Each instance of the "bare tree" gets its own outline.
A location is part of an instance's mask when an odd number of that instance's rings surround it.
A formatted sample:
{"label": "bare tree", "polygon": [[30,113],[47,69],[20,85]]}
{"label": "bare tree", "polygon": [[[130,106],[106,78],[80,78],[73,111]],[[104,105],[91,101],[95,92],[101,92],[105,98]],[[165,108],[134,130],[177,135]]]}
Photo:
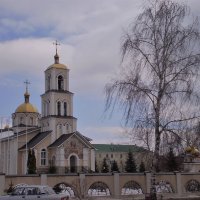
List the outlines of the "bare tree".
{"label": "bare tree", "polygon": [[187,147],[199,147],[200,141],[200,126],[199,122],[197,123],[196,124],[196,120],[189,120],[183,124],[182,122],[182,126],[181,129],[176,129],[176,133],[175,131],[173,135],[172,133],[167,131],[163,133],[161,141],[161,147],[160,151],[162,155],[166,154],[171,149],[173,149],[176,154],[176,155],[184,153]]}
{"label": "bare tree", "polygon": [[188,126],[185,130],[184,138],[186,146],[185,144],[185,147],[191,146],[189,147],[199,147],[200,143],[200,122],[198,122],[198,124]]}
{"label": "bare tree", "polygon": [[124,136],[129,137],[131,142],[133,142],[135,145],[140,144],[140,146],[142,146],[146,149],[150,151],[151,151],[153,147],[152,142],[153,144],[153,139],[152,130],[153,129],[149,128],[147,124],[139,124],[136,129],[134,128],[124,128]]}
{"label": "bare tree", "polygon": [[111,110],[118,106],[124,110],[124,117],[126,124],[134,128],[134,132],[141,131],[137,126],[150,129],[154,139],[153,143],[154,147],[154,157],[152,162],[154,170],[158,170],[158,163],[162,134],[166,134],[176,135],[180,138],[181,136],[176,134],[184,128],[186,123],[191,122],[196,123],[199,115],[199,108],[196,107],[199,105],[198,76],[200,64],[199,37],[198,23],[197,19],[193,19],[191,23],[186,23],[186,16],[189,16],[189,10],[187,6],[183,4],[176,3],[170,0],[151,0],[149,6],[144,8],[144,10],[136,19],[124,36],[122,46],[122,69],[119,76],[106,85],[106,111]]}
{"label": "bare tree", "polygon": [[86,187],[87,183],[86,185],[86,181],[85,179],[81,179],[80,177],[78,178],[73,180],[72,187],[73,185],[74,189],[75,194],[74,194],[77,199],[82,200],[85,196]]}

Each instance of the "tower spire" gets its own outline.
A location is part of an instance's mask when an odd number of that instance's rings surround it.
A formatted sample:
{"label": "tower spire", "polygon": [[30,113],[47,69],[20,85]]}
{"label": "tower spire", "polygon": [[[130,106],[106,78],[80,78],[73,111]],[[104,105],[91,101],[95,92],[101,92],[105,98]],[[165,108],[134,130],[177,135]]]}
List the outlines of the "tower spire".
{"label": "tower spire", "polygon": [[25,86],[26,84],[26,91],[24,95],[25,101],[25,103],[29,103],[29,98],[30,94],[28,92],[28,86],[30,83],[27,79],[26,81],[24,81]]}
{"label": "tower spire", "polygon": [[54,56],[55,62],[55,64],[59,64],[59,57],[57,51],[57,46],[61,44],[60,43],[59,44],[57,40],[54,42],[53,43],[56,47],[56,55]]}

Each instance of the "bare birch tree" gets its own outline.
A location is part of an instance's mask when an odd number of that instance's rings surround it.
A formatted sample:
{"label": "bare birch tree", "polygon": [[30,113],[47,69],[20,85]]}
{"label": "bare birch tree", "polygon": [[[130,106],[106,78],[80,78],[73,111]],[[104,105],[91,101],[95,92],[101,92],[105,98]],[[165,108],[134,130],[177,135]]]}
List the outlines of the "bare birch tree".
{"label": "bare birch tree", "polygon": [[187,6],[183,4],[176,3],[170,0],[151,0],[149,4],[130,26],[123,38],[122,48],[122,68],[120,74],[105,86],[106,96],[106,111],[111,110],[118,106],[123,109],[124,118],[127,125],[133,127],[133,133],[139,130],[148,128],[153,135],[154,156],[152,164],[154,170],[158,170],[158,164],[161,140],[163,134],[170,134],[181,138],[180,130],[189,122],[197,123],[199,112],[199,77],[198,77],[200,66],[199,37],[198,20],[193,18],[192,23],[186,23],[189,15],[189,10]]}

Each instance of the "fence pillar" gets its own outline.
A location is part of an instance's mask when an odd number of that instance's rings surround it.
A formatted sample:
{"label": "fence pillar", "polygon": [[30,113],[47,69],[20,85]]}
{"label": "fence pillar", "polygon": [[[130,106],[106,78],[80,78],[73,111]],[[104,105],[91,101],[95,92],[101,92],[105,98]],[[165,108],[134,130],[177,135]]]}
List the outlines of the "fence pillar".
{"label": "fence pillar", "polygon": [[0,174],[0,195],[3,195],[4,194],[5,186],[5,174]]}
{"label": "fence pillar", "polygon": [[80,194],[83,199],[86,195],[86,190],[85,192],[86,188],[86,183],[85,178],[85,174],[81,174],[81,172],[79,176],[80,180],[80,193],[82,194]]}
{"label": "fence pillar", "polygon": [[176,185],[178,197],[179,196],[183,195],[182,194],[182,187],[181,174],[182,173],[178,172],[176,174]]}
{"label": "fence pillar", "polygon": [[114,173],[114,197],[117,198],[120,196],[120,192],[119,179],[119,173]]}
{"label": "fence pillar", "polygon": [[42,174],[40,175],[41,177],[41,185],[47,185],[47,174]]}
{"label": "fence pillar", "polygon": [[148,193],[152,192],[151,191],[151,181],[152,177],[151,172],[146,172],[146,191],[143,192]]}

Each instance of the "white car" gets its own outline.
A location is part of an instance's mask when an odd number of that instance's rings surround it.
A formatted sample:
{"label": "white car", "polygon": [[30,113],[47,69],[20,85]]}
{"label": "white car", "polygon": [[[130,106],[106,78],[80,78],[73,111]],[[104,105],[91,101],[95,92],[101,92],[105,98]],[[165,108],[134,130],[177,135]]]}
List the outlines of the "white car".
{"label": "white car", "polygon": [[11,200],[35,200],[39,199],[46,200],[69,200],[69,197],[65,194],[56,194],[52,188],[48,186],[34,185],[30,185],[26,186],[22,186],[16,187],[10,195],[0,196],[0,200],[8,199]]}

